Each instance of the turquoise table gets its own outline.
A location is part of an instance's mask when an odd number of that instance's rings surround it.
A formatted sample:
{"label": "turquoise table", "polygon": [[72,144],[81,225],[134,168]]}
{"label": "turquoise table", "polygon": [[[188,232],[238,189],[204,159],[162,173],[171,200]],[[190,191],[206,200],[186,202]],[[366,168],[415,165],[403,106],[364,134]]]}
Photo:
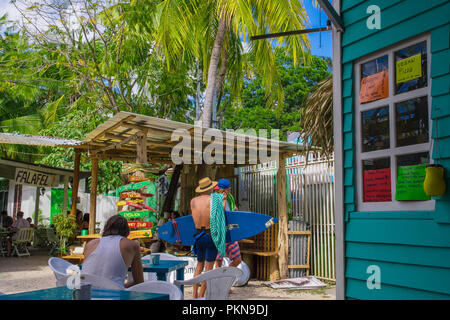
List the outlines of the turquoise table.
{"label": "turquoise table", "polygon": [[[156,273],[157,279],[161,281],[167,281],[166,274],[173,271],[176,271],[176,280],[184,280],[184,268],[188,265],[188,261],[178,260],[160,260],[158,265],[150,264],[150,260],[142,259],[143,271],[144,272],[152,273]],[[184,295],[184,286],[181,286],[180,289]],[[131,271],[131,268],[128,270]]]}
{"label": "turquoise table", "polygon": [[[53,288],[26,292],[14,294],[1,295],[0,300],[73,300],[73,291],[64,286]],[[169,294],[149,293],[121,290],[96,289],[92,289],[92,300],[169,300]]]}

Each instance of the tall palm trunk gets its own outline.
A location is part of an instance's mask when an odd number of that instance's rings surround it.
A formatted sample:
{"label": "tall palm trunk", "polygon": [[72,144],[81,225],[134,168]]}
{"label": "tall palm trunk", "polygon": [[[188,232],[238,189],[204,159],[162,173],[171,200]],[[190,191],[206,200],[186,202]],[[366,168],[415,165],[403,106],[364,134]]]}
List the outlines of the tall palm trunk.
{"label": "tall palm trunk", "polygon": [[209,66],[207,83],[205,99],[203,112],[201,118],[203,127],[211,127],[211,123],[212,109],[214,97],[215,86],[217,78],[217,71],[220,58],[221,51],[223,44],[226,32],[226,21],[223,15],[220,19],[216,36],[213,49],[211,55],[210,64]]}

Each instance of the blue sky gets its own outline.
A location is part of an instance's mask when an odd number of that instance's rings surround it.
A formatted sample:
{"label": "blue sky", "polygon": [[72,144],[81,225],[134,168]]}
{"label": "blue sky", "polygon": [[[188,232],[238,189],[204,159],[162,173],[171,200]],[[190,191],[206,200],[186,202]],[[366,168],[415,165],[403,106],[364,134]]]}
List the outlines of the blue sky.
{"label": "blue sky", "polygon": [[[330,29],[330,31],[317,33],[312,33],[308,35],[310,40],[312,54],[320,56],[332,57],[332,33]],[[303,2],[309,18],[310,18],[310,28],[315,28],[319,27],[326,26],[327,17],[324,11],[318,5],[316,9],[312,4],[313,0],[303,0]]]}

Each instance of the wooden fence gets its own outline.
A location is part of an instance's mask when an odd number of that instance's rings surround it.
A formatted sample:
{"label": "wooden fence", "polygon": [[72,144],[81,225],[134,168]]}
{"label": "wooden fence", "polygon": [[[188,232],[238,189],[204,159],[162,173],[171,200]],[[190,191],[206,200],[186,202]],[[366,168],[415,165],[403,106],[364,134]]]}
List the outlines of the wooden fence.
{"label": "wooden fence", "polygon": [[[297,277],[310,274],[322,279],[335,280],[335,236],[334,213],[334,161],[317,158],[310,158],[307,166],[302,156],[287,158],[286,169],[286,185],[288,205],[288,213],[291,221],[289,225],[290,249],[289,268],[291,277]],[[269,163],[262,165],[242,168],[240,172],[239,201],[241,205],[241,210],[247,210],[277,216],[276,189],[276,163]],[[271,245],[276,248],[277,242]]]}

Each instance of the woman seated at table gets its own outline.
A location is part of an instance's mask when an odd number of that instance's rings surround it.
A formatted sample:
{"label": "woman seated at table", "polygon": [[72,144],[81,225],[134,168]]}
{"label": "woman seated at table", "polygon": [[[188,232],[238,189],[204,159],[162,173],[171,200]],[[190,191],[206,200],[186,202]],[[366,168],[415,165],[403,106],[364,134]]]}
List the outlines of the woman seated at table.
{"label": "woman seated at table", "polygon": [[[102,238],[89,241],[86,245],[84,251],[85,258],[82,269],[82,273],[95,275],[110,279],[123,287],[127,288],[144,281],[139,242],[127,238],[129,232],[128,221],[123,217],[119,215],[114,215],[108,219],[105,226]],[[132,269],[132,274],[133,280],[124,284],[130,264]]]}

